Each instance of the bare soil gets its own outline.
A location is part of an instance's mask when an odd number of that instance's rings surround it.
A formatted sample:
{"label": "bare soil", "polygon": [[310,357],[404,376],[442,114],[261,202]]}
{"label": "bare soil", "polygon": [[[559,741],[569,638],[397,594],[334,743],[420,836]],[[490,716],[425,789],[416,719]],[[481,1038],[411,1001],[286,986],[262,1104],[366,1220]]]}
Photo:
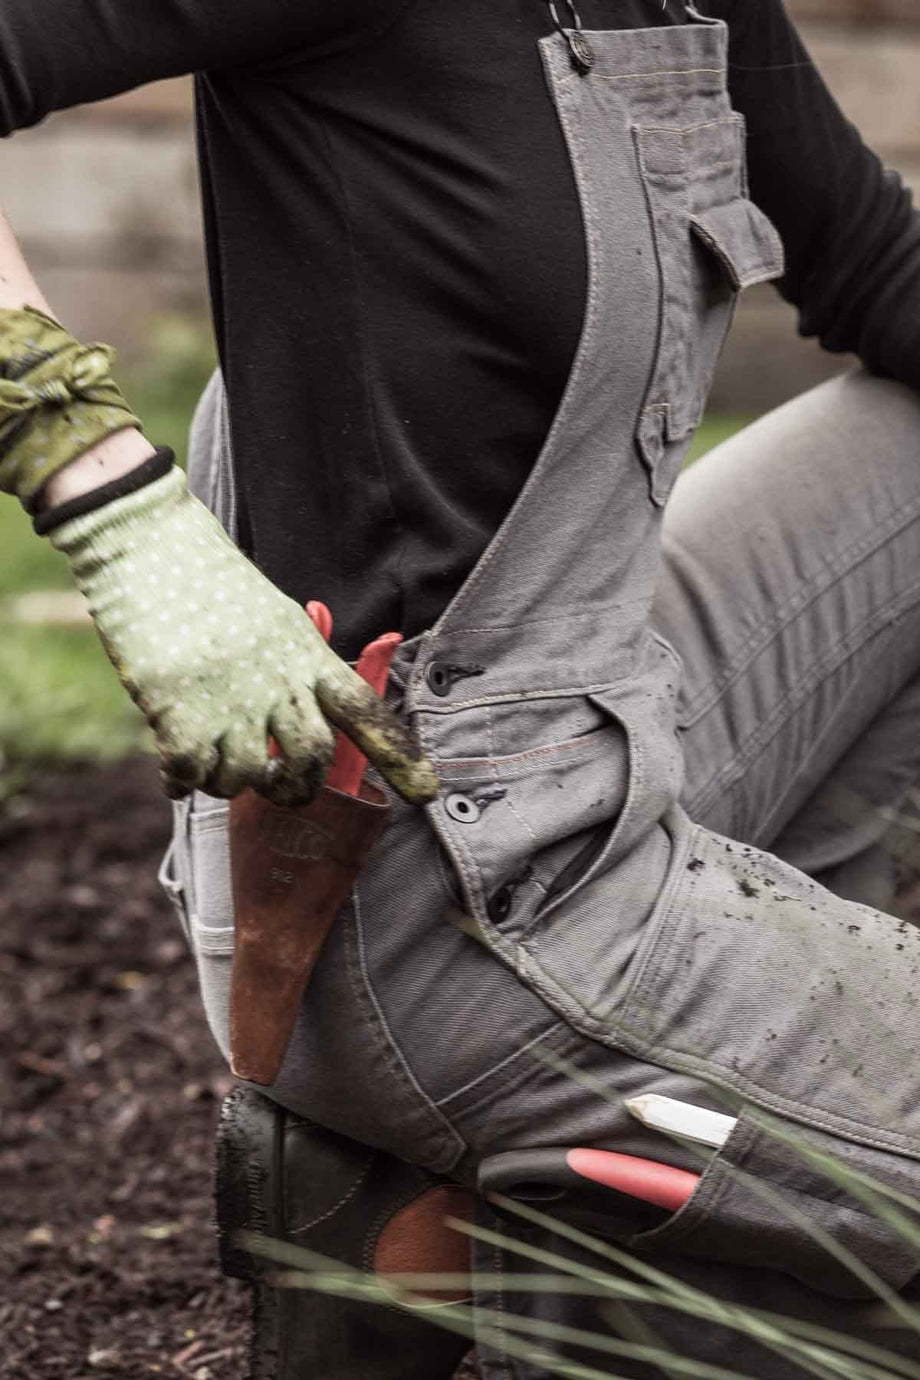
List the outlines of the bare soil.
{"label": "bare soil", "polygon": [[212,1152],[219,1102],[232,1085],[199,1010],[194,970],[173,914],[154,877],[170,824],[150,761],[134,759],[116,766],[44,775],[0,808],[0,1216],[0,1376],[26,1380],[95,1377],[242,1380],[247,1373],[248,1294],[218,1274],[212,1207]]}
{"label": "bare soil", "polygon": [[[200,1011],[194,969],[178,924],[155,879],[170,820],[151,761],[138,758],[114,766],[45,773],[0,809],[0,1380],[87,1380],[104,1375],[133,1380],[160,1374],[166,1380],[244,1380],[248,1373],[249,1295],[244,1287],[219,1275],[212,1198],[213,1143],[220,1102],[232,1084]],[[920,923],[920,890],[914,877],[898,912]],[[475,1380],[477,1370],[469,1363],[455,1379]]]}

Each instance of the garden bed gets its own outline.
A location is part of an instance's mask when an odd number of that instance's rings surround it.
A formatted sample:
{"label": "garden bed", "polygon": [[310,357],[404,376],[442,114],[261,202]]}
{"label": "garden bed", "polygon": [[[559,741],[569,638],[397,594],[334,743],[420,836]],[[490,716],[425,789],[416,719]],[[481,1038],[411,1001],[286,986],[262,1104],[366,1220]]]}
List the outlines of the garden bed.
{"label": "garden bed", "polygon": [[0,1376],[25,1380],[110,1374],[126,1380],[156,1375],[214,1380],[242,1380],[247,1372],[248,1299],[244,1289],[219,1277],[212,1211],[212,1148],[219,1103],[231,1083],[199,1009],[194,971],[173,913],[159,892],[154,873],[168,834],[168,815],[150,759],[133,758],[122,764],[41,774],[29,788],[0,806],[0,1039],[4,1048],[0,1158],[2,1293],[0,1297]]}

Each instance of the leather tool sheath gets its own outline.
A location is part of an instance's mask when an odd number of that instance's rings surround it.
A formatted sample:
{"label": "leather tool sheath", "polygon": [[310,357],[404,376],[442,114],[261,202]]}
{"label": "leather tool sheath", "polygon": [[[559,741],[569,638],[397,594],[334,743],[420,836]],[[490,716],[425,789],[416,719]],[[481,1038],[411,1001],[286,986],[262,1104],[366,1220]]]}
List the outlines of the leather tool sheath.
{"label": "leather tool sheath", "polygon": [[266,1087],[275,1081],[286,1052],[308,982],[332,924],[348,898],[356,878],[389,820],[390,808],[381,790],[362,782],[358,795],[349,795],[326,785],[310,805],[293,809],[277,807],[250,790],[231,801],[229,826],[233,895],[236,924],[229,1014],[231,1067],[235,1076]]}

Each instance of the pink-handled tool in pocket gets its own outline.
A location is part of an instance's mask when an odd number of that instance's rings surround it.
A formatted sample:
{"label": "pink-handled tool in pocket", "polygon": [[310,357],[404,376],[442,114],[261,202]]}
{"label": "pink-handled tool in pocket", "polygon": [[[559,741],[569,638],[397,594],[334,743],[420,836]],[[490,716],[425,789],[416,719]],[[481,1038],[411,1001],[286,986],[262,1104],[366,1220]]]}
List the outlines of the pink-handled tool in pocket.
{"label": "pink-handled tool in pocket", "polygon": [[568,1223],[603,1236],[606,1225],[614,1218],[630,1221],[632,1229],[653,1229],[682,1207],[695,1192],[701,1175],[666,1163],[602,1149],[553,1147],[500,1153],[481,1161],[478,1173],[478,1192],[529,1204]]}

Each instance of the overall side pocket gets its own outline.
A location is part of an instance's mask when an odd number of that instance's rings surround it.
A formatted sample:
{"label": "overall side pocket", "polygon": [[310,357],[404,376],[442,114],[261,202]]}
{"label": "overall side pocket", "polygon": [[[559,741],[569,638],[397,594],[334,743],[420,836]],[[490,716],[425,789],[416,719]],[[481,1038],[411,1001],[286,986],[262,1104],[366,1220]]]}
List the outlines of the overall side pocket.
{"label": "overall side pocket", "polygon": [[234,922],[228,825],[229,803],[196,793],[191,805],[188,821],[188,859],[189,883],[187,900],[190,943],[197,963],[200,990],[208,1024],[226,1059],[229,1049],[229,998],[234,940]]}
{"label": "overall side pocket", "polygon": [[188,898],[188,847],[187,843],[189,802],[184,800],[172,804],[173,827],[169,845],[158,869],[157,880],[176,916],[187,942],[191,945]]}
{"label": "overall side pocket", "polygon": [[704,410],[714,372],[732,321],[739,292],[750,286],[777,278],[785,271],[782,243],[772,223],[747,196],[743,117],[733,115],[685,128],[636,125],[633,130],[637,158],[653,231],[660,281],[660,311],[658,345],[650,383],[639,418],[636,436],[638,448],[648,471],[651,498],[657,505],[664,505]]}
{"label": "overall side pocket", "polygon": [[[845,1186],[848,1175],[855,1172],[885,1188],[907,1193],[920,1177],[920,1167],[910,1160],[842,1141],[815,1128],[776,1122],[778,1135],[754,1113],[743,1109],[725,1146],[710,1159],[691,1198],[661,1226],[634,1236],[626,1244],[640,1255],[673,1253],[742,1267],[771,1269],[791,1276],[807,1287],[840,1299],[864,1300],[878,1297],[873,1280],[899,1291],[920,1272],[920,1250]],[[830,1164],[830,1171],[821,1167],[822,1158]]]}

